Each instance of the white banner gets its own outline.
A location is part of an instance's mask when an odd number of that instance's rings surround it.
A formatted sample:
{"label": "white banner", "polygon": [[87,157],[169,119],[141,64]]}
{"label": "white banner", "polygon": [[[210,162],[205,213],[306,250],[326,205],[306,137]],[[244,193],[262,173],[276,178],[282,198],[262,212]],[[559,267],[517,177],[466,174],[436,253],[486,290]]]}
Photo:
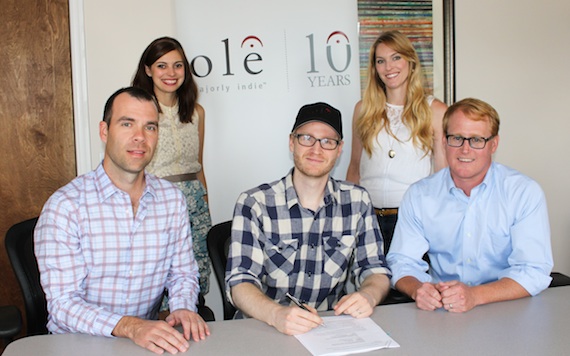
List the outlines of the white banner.
{"label": "white banner", "polygon": [[293,164],[288,147],[288,136],[299,108],[305,104],[324,101],[339,109],[343,116],[344,151],[332,175],[344,180],[350,157],[352,111],[360,96],[357,15],[356,1],[336,0],[291,0],[287,1],[251,0],[244,1],[226,0],[202,1],[175,0],[176,36],[181,42],[192,65],[200,92],[199,102],[206,110],[206,133],[204,153],[204,167],[208,184],[209,200],[214,223],[231,219],[235,202],[239,193],[258,185],[284,177]]}

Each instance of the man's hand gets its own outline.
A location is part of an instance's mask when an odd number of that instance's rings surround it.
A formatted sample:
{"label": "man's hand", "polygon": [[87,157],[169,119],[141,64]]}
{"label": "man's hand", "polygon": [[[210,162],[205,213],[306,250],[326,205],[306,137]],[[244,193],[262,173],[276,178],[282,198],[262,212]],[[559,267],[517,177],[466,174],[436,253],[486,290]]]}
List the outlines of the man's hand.
{"label": "man's hand", "polygon": [[183,331],[183,335],[186,340],[190,340],[191,336],[195,342],[203,340],[210,335],[209,328],[200,315],[196,313],[186,309],[178,309],[171,313],[165,320],[169,325],[173,327],[178,325],[182,325]]}
{"label": "man's hand", "polygon": [[335,315],[346,314],[350,315],[356,318],[361,318],[368,317],[372,314],[375,307],[380,301],[386,297],[390,288],[389,278],[383,274],[371,274],[364,279],[358,291],[344,296],[340,300],[334,307]]}
{"label": "man's hand", "polygon": [[373,310],[376,305],[373,298],[367,292],[359,291],[343,296],[340,300],[334,307],[335,315],[346,314],[353,316],[355,318],[361,318],[368,317],[373,314]]}
{"label": "man's hand", "polygon": [[306,305],[305,306],[309,311],[304,310],[296,306],[292,306],[288,307],[279,305],[273,311],[269,324],[273,326],[283,334],[292,335],[302,334],[310,330],[323,324],[322,320],[318,315],[316,309]]}
{"label": "man's hand", "polygon": [[477,304],[473,293],[472,288],[458,281],[451,281],[447,282],[441,282],[435,285],[442,297],[443,308],[451,312],[465,312],[474,308]]}
{"label": "man's hand", "polygon": [[240,283],[231,288],[232,299],[236,307],[246,315],[262,321],[274,327],[283,334],[291,335],[302,334],[322,324],[322,320],[318,315],[316,310],[308,305],[304,305],[309,311],[304,310],[296,306],[284,306],[267,297],[257,286],[251,283]]}
{"label": "man's hand", "polygon": [[442,301],[442,297],[439,291],[434,284],[428,283],[422,283],[415,291],[411,296],[415,300],[417,308],[424,310],[432,311],[439,308],[443,307]]}
{"label": "man's hand", "polygon": [[123,316],[115,327],[111,335],[118,337],[125,337],[130,339],[136,344],[157,354],[163,354],[165,351],[171,354],[175,354],[179,352],[184,352],[188,350],[189,344],[182,334],[175,329],[168,323],[164,321],[144,320],[136,317],[128,316]]}

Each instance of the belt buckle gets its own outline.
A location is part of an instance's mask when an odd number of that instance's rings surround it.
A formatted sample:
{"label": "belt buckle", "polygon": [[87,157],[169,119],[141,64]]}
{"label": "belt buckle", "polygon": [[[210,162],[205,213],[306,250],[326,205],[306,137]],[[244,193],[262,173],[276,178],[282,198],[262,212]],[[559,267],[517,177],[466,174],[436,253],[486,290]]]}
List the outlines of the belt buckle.
{"label": "belt buckle", "polygon": [[380,217],[386,217],[391,215],[395,215],[394,211],[393,213],[394,208],[383,208],[379,209],[375,209],[377,213]]}

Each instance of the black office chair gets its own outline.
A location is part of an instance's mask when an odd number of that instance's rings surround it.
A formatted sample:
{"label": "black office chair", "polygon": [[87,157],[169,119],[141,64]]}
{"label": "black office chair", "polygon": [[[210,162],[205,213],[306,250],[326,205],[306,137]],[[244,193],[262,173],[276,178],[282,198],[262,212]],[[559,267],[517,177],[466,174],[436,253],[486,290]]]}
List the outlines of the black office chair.
{"label": "black office chair", "polygon": [[231,242],[231,220],[214,225],[209,231],[207,237],[207,242],[209,254],[217,281],[220,288],[223,304],[223,308],[224,320],[228,320],[233,319],[236,309],[227,299],[225,295],[225,274],[230,242]]}
{"label": "black office chair", "polygon": [[15,224],[8,230],[5,240],[6,249],[16,277],[20,285],[22,291],[24,302],[27,326],[27,336],[36,335],[47,334],[47,307],[45,295],[40,283],[39,273],[36,259],[34,254],[33,239],[33,232],[37,221],[37,217]]}
{"label": "black office chair", "polygon": [[[202,318],[205,322],[211,321],[215,321],[215,316],[212,310],[205,304],[205,300],[204,296],[200,293],[198,297],[198,301],[196,306],[197,308],[197,312]],[[160,298],[158,302],[154,305],[152,310],[151,315],[155,315],[159,314],[160,308],[162,305],[162,299],[169,294],[166,288],[163,293],[163,298]],[[160,314],[159,319],[166,317],[168,312],[164,315]]]}
{"label": "black office chair", "polygon": [[[415,301],[403,293],[391,287],[388,294],[386,298],[377,305],[385,305],[405,303],[409,303]],[[391,245],[392,239],[384,239],[384,252],[386,256]],[[429,258],[426,253],[423,258],[429,265]]]}
{"label": "black office chair", "polygon": [[22,326],[22,320],[20,310],[16,306],[10,305],[0,306],[0,338],[3,344],[0,346],[0,350],[11,342],[15,336],[19,334],[21,330]]}
{"label": "black office chair", "polygon": [[204,321],[208,322],[209,321],[215,321],[215,317],[213,311],[206,305],[205,304],[205,299],[203,295],[199,293],[199,298],[197,306],[197,310],[198,314],[202,317]]}
{"label": "black office chair", "polygon": [[[9,258],[23,293],[27,325],[27,336],[36,335],[47,334],[47,304],[45,294],[41,286],[38,267],[34,252],[33,241],[33,232],[38,218],[36,217],[16,224],[9,229],[6,235],[5,243]],[[205,305],[203,296],[200,296],[198,303],[198,312],[205,321],[215,321],[213,311]]]}
{"label": "black office chair", "polygon": [[387,297],[377,305],[387,305],[394,304],[407,303],[414,302],[414,300],[405,294],[391,287]]}
{"label": "black office chair", "polygon": [[570,277],[561,273],[557,272],[553,272],[549,275],[553,278],[549,286],[549,288],[562,286],[566,286],[570,285]]}

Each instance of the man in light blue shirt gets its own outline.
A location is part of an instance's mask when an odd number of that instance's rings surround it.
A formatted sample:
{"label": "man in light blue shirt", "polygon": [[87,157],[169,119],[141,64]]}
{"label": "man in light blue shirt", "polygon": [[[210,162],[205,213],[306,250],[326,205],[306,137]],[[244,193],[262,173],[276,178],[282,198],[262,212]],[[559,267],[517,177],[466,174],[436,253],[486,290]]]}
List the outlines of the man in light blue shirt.
{"label": "man in light blue shirt", "polygon": [[[404,196],[392,244],[386,259],[393,273],[392,284],[399,290],[414,299],[419,309],[434,310],[442,307],[451,312],[465,312],[478,305],[536,295],[549,286],[553,263],[547,207],[543,191],[535,181],[512,169],[492,161],[492,155],[498,147],[499,115],[488,103],[475,99],[465,99],[449,107],[443,119],[443,142],[449,167],[412,185]],[[430,261],[430,265],[421,258],[427,251]]]}

